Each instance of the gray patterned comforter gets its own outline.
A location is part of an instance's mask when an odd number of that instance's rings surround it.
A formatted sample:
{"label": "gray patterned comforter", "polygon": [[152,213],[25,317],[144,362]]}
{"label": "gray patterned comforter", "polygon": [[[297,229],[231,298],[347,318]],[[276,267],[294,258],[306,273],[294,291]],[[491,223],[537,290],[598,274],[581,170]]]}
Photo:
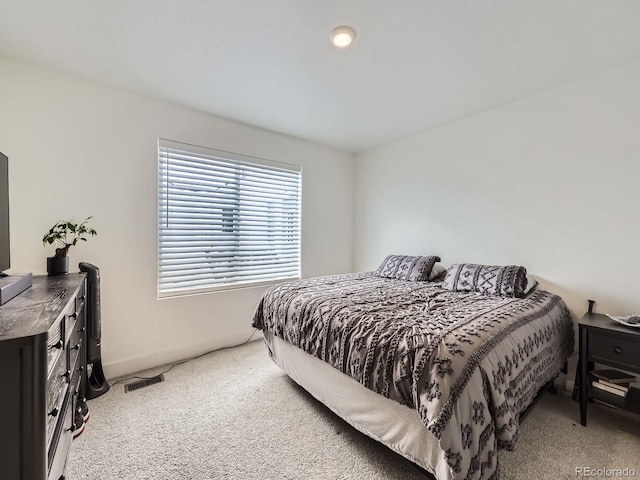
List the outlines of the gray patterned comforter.
{"label": "gray patterned comforter", "polygon": [[573,326],[567,307],[559,297],[544,291],[535,291],[521,299],[447,291],[434,282],[412,282],[376,277],[372,272],[323,277],[276,285],[265,291],[253,319],[253,327],[266,330],[328,363],[372,390],[416,410],[423,422],[439,441],[454,479],[483,479],[499,477],[497,450],[501,448],[512,449],[517,439],[519,413],[528,406],[539,389],[558,374],[573,349]]}

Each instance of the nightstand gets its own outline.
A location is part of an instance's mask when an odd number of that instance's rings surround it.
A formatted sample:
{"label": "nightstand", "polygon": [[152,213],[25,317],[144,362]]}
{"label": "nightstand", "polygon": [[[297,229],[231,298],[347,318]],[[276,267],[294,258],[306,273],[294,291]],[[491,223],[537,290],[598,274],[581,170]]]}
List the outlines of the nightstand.
{"label": "nightstand", "polygon": [[588,401],[593,398],[617,407],[640,414],[640,388],[631,387],[625,399],[621,397],[592,387],[589,371],[594,370],[594,363],[640,374],[640,329],[621,325],[602,314],[586,313],[579,322],[579,363],[580,413],[582,426],[586,426]]}

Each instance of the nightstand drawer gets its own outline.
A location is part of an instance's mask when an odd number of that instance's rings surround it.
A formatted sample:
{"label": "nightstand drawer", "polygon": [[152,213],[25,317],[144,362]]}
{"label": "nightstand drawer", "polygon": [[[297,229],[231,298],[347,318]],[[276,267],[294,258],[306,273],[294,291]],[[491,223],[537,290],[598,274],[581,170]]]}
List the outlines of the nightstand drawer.
{"label": "nightstand drawer", "polygon": [[591,331],[589,335],[589,358],[597,362],[602,361],[619,365],[622,367],[628,367],[637,369],[640,362],[640,342],[634,341],[633,339],[625,338],[613,335],[603,334],[599,332]]}

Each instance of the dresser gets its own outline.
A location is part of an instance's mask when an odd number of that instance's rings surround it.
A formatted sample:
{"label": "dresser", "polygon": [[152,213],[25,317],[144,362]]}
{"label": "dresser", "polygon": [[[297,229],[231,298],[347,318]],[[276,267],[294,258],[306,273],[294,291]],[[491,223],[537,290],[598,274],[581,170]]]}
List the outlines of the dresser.
{"label": "dresser", "polygon": [[621,397],[595,388],[591,386],[592,377],[588,373],[594,369],[596,364],[607,367],[640,374],[640,329],[621,325],[602,314],[592,313],[586,313],[579,322],[579,379],[581,424],[586,427],[587,421],[588,400],[596,399],[614,406],[640,414],[640,388],[631,387],[626,398]]}
{"label": "dresser", "polygon": [[86,364],[85,346],[86,316],[86,277],[84,273],[53,277],[34,276],[32,287],[0,307],[0,423],[2,434],[0,438],[0,478],[8,480],[59,480],[64,478],[64,472],[73,436],[74,424],[74,412],[78,409],[83,393]]}

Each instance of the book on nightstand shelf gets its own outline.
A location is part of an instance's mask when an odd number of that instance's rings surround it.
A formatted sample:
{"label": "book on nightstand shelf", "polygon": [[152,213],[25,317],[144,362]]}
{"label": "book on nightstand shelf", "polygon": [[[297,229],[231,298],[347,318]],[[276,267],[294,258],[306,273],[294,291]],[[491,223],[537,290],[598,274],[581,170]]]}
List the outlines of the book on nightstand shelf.
{"label": "book on nightstand shelf", "polygon": [[599,379],[612,384],[627,384],[624,386],[628,387],[628,384],[636,381],[636,377],[621,371],[613,369],[608,369],[604,370],[594,370],[590,372],[591,375]]}
{"label": "book on nightstand shelf", "polygon": [[607,382],[603,382],[595,380],[591,383],[593,387],[621,397],[626,397],[628,392],[628,388],[624,389],[620,388],[615,388],[618,386],[612,386],[615,384],[608,384]]}

